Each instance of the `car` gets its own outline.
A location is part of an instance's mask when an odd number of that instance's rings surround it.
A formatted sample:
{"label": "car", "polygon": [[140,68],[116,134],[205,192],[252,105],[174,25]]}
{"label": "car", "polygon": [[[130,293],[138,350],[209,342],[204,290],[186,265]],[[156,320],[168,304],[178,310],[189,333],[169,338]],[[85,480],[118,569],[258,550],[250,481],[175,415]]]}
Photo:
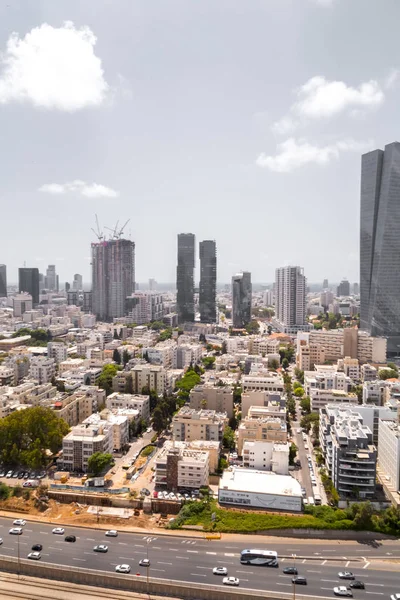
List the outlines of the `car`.
{"label": "car", "polygon": [[353,595],[351,590],[344,586],[333,587],[333,591],[336,596],[339,596],[352,597]]}
{"label": "car", "polygon": [[40,560],[41,558],[41,553],[37,551],[35,551],[28,554],[27,558],[33,560]]}
{"label": "car", "polygon": [[18,478],[18,471],[14,471],[12,474],[12,478]]}
{"label": "car", "polygon": [[228,571],[226,567],[216,567],[214,568],[213,569],[213,574],[217,575],[221,575],[226,576],[228,575]]}
{"label": "car", "polygon": [[400,593],[395,593],[397,594],[394,594],[390,596],[390,600],[400,600]]}
{"label": "car", "polygon": [[52,533],[58,535],[63,535],[65,533],[65,529],[61,527],[57,527],[52,529]]}
{"label": "car", "polygon": [[7,472],[6,477],[7,478],[12,478],[13,472],[12,470],[11,470]]}
{"label": "car", "polygon": [[287,567],[283,569],[283,573],[285,574],[296,575],[298,574],[298,571],[296,567]]}
{"label": "car", "polygon": [[31,551],[35,551],[38,552],[42,551],[43,547],[42,544],[34,544],[31,549],[33,550]]}
{"label": "car", "polygon": [[70,542],[72,543],[76,542],[76,536],[74,535],[66,535],[68,536],[64,536],[66,537],[64,538],[66,542]]}
{"label": "car", "polygon": [[22,519],[17,519],[13,521],[13,525],[17,526],[22,527],[26,525],[26,520]]}
{"label": "car", "polygon": [[24,472],[19,472],[18,475],[18,479],[22,479],[24,475]]}
{"label": "car", "polygon": [[105,535],[108,537],[118,537],[118,532],[115,530],[109,530],[105,532]]}
{"label": "car", "polygon": [[0,478],[1,478],[6,476],[6,472],[2,470],[1,472],[0,470]]}
{"label": "car", "polygon": [[350,582],[349,587],[355,589],[365,589],[365,585],[364,582],[357,580]]}
{"label": "car", "polygon": [[354,574],[351,572],[347,571],[343,571],[338,573],[339,578],[344,579],[350,580],[354,580],[355,578]]}
{"label": "car", "polygon": [[1,537],[0,539],[0,545],[4,544],[3,543],[3,539]]}
{"label": "car", "polygon": [[130,565],[126,564],[120,564],[122,565],[118,565],[115,567],[115,571],[118,573],[130,573],[131,569]]}
{"label": "car", "polygon": [[94,552],[104,553],[108,552],[108,547],[107,545],[99,544],[101,545],[96,545],[93,549]]}
{"label": "car", "polygon": [[224,577],[222,581],[224,585],[235,586],[239,586],[239,584],[240,582],[238,578],[234,577]]}
{"label": "car", "polygon": [[24,475],[24,479],[26,479],[24,480],[29,479],[29,472],[25,472]]}
{"label": "car", "polygon": [[297,576],[293,578],[292,579],[292,583],[295,584],[303,585],[307,585],[307,580],[305,577],[301,576]]}
{"label": "car", "polygon": [[23,532],[22,528],[18,527],[14,527],[9,530],[9,534],[16,535],[21,535]]}
{"label": "car", "polygon": [[139,561],[139,565],[145,567],[150,567],[150,561],[147,557],[146,559],[142,559]]}

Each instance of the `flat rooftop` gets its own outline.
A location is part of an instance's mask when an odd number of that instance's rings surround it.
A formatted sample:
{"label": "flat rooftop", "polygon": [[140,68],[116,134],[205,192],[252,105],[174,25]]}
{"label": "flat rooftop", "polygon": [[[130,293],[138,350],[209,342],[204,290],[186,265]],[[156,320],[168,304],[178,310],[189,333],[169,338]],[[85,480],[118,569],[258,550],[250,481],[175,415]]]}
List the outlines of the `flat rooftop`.
{"label": "flat rooftop", "polygon": [[219,489],[254,493],[266,493],[284,496],[295,496],[302,497],[301,486],[299,482],[289,475],[279,475],[272,472],[241,468],[237,469],[233,469],[224,471],[219,484]]}

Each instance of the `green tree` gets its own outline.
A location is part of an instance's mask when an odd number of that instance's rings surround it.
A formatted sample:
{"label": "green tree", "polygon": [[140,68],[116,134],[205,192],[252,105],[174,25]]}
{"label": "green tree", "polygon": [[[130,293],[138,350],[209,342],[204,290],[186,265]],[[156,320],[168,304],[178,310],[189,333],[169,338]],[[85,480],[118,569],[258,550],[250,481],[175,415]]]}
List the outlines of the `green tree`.
{"label": "green tree", "polygon": [[295,443],[292,442],[289,449],[289,465],[293,466],[294,464],[294,462],[297,452],[298,449]]}
{"label": "green tree", "polygon": [[294,371],[294,372],[296,379],[297,380],[302,384],[304,384],[304,371],[296,367]]}
{"label": "green tree", "polygon": [[150,324],[150,328],[155,331],[159,331],[165,328],[165,324],[163,322],[159,321],[155,321]]}
{"label": "green tree", "polygon": [[113,338],[115,340],[119,340],[120,338],[119,334],[118,333],[117,329],[114,329]]}
{"label": "green tree", "polygon": [[298,397],[303,397],[304,395],[304,391],[303,387],[299,386],[294,391],[295,396]]}
{"label": "green tree", "polygon": [[229,427],[234,431],[237,429],[238,425],[238,421],[236,417],[237,416],[232,416],[229,420]]}
{"label": "green tree", "polygon": [[388,362],[387,365],[387,367],[398,373],[399,370],[397,365],[396,364],[392,362]]}
{"label": "green tree", "polygon": [[384,368],[386,369],[381,369],[378,371],[378,375],[379,379],[384,380],[386,380],[392,378],[397,378],[398,376],[398,371],[392,369],[388,369]]}
{"label": "green tree", "polygon": [[352,387],[351,392],[356,394],[357,395],[358,403],[360,406],[363,402],[363,386],[361,385],[357,385]]}
{"label": "green tree", "polygon": [[132,394],[133,394],[133,379],[132,374],[128,374],[126,377],[125,382],[125,393]]}
{"label": "green tree", "polygon": [[230,449],[234,449],[235,447],[235,436],[233,431],[231,427],[227,426],[224,429],[222,441],[223,447]]}
{"label": "green tree", "polygon": [[10,489],[5,483],[1,482],[0,483],[0,500],[4,500],[3,501],[8,499],[10,495]]}
{"label": "green tree", "polygon": [[121,364],[121,355],[118,349],[114,349],[113,354],[113,361],[119,365]]}
{"label": "green tree", "polygon": [[311,412],[311,402],[309,397],[307,396],[305,396],[301,399],[300,404],[301,410],[308,414]]}
{"label": "green tree", "polygon": [[300,426],[308,433],[315,422],[319,422],[319,413],[315,412],[311,412],[311,413],[302,417],[300,422]]}
{"label": "green tree", "polygon": [[215,356],[207,356],[202,359],[202,362],[206,370],[209,370],[213,368],[216,359]]}
{"label": "green tree", "polygon": [[164,341],[172,338],[173,331],[172,328],[169,327],[160,332],[159,339],[159,341]]}
{"label": "green tree", "polygon": [[122,358],[122,362],[124,366],[129,362],[130,358],[130,356],[129,352],[125,349],[123,351]]}
{"label": "green tree", "polygon": [[260,326],[257,320],[253,320],[245,326],[245,328],[248,334],[255,334],[259,333]]}
{"label": "green tree", "polygon": [[103,367],[102,372],[99,378],[97,383],[99,387],[105,390],[107,397],[112,391],[112,382],[113,378],[117,373],[119,369],[118,369],[117,365],[112,364],[108,364]]}
{"label": "green tree", "polygon": [[282,368],[286,370],[289,366],[289,362],[287,358],[285,357],[282,361]]}
{"label": "green tree", "polygon": [[109,453],[96,452],[90,456],[88,460],[88,472],[92,475],[97,476],[106,471],[113,461],[113,456]]}
{"label": "green tree", "polygon": [[276,371],[279,367],[279,363],[277,359],[271,359],[273,360],[269,361],[269,368],[274,371]]}
{"label": "green tree", "polygon": [[239,385],[235,384],[233,388],[233,399],[234,403],[239,404],[241,404],[242,393],[242,389]]}
{"label": "green tree", "polygon": [[167,426],[167,420],[164,414],[161,406],[157,406],[154,410],[152,416],[152,427],[155,432],[159,435]]}
{"label": "green tree", "polygon": [[286,406],[288,414],[293,419],[297,418],[296,417],[296,404],[295,400],[291,397],[290,398],[288,397],[286,402]]}

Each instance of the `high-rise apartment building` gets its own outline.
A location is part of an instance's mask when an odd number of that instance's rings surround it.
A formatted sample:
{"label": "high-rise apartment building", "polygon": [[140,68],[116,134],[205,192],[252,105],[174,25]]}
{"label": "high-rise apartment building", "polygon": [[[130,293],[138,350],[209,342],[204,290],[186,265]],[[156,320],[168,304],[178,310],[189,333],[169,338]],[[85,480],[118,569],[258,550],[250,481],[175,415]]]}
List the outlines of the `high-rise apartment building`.
{"label": "high-rise apartment building", "polygon": [[397,353],[400,342],[400,273],[397,267],[400,250],[400,143],[395,142],[385,146],[385,151],[377,149],[362,156],[361,186],[360,236],[360,327],[375,336],[384,336],[388,338],[388,353]]}
{"label": "high-rise apartment building", "polygon": [[38,268],[28,268],[24,267],[19,269],[19,292],[26,292],[32,296],[32,300],[34,305],[39,303],[39,272]]}
{"label": "high-rise apartment building", "polygon": [[4,264],[0,264],[0,297],[7,297],[7,280],[6,265]]}
{"label": "high-rise apartment building", "polygon": [[337,287],[337,296],[349,296],[350,294],[350,284],[348,280],[344,279],[343,279]]}
{"label": "high-rise apartment building", "polygon": [[45,282],[45,289],[49,291],[58,291],[59,289],[59,279],[57,273],[56,275],[56,270],[55,265],[49,265],[46,271]]}
{"label": "high-rise apartment building", "polygon": [[252,293],[251,272],[243,272],[237,274],[232,277],[232,319],[234,328],[244,328],[251,321],[252,299]]}
{"label": "high-rise apartment building", "polygon": [[78,274],[74,274],[73,284],[72,285],[73,291],[79,291],[83,290],[83,280],[82,275]]}
{"label": "high-rise apartment building", "polygon": [[306,328],[306,278],[302,267],[296,266],[288,266],[276,269],[275,290],[276,295],[275,308],[275,324],[280,331],[291,334]]}
{"label": "high-rise apartment building", "polygon": [[323,290],[327,290],[329,288],[329,284],[328,279],[324,279],[323,282],[322,286]]}
{"label": "high-rise apartment building", "polygon": [[125,239],[113,239],[92,244],[92,299],[93,311],[100,320],[108,321],[126,315],[126,298],[135,291],[135,243]]}
{"label": "high-rise apartment building", "polygon": [[200,284],[199,295],[200,317],[200,321],[204,323],[216,323],[216,284],[217,270],[216,243],[212,240],[206,240],[199,243],[200,263]]}
{"label": "high-rise apartment building", "polygon": [[177,305],[178,319],[180,323],[189,322],[193,322],[195,317],[194,304],[194,278],[195,256],[195,235],[190,233],[183,233],[178,235],[177,272]]}

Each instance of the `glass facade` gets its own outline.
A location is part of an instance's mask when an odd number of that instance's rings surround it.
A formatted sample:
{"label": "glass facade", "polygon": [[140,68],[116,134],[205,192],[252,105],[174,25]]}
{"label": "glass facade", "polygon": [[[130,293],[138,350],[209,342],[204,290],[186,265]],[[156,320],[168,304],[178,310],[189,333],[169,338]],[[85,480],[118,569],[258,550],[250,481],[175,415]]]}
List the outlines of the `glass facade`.
{"label": "glass facade", "polygon": [[252,293],[251,272],[243,272],[232,277],[232,315],[233,327],[240,329],[245,327],[251,321],[252,299]]}
{"label": "glass facade", "polygon": [[195,235],[190,233],[183,233],[178,235],[177,272],[177,305],[178,319],[179,323],[190,322],[194,322],[195,315],[194,302],[194,278],[195,256]]}
{"label": "glass facade", "polygon": [[204,323],[216,323],[216,284],[217,270],[216,243],[212,240],[201,241],[199,246],[200,254],[200,287],[199,292],[200,320]]}
{"label": "glass facade", "polygon": [[6,265],[2,264],[0,264],[0,297],[7,297],[7,282],[6,269]]}
{"label": "glass facade", "polygon": [[27,268],[19,268],[19,292],[25,292],[30,294],[32,298],[33,305],[39,304],[39,272],[38,268]]}

